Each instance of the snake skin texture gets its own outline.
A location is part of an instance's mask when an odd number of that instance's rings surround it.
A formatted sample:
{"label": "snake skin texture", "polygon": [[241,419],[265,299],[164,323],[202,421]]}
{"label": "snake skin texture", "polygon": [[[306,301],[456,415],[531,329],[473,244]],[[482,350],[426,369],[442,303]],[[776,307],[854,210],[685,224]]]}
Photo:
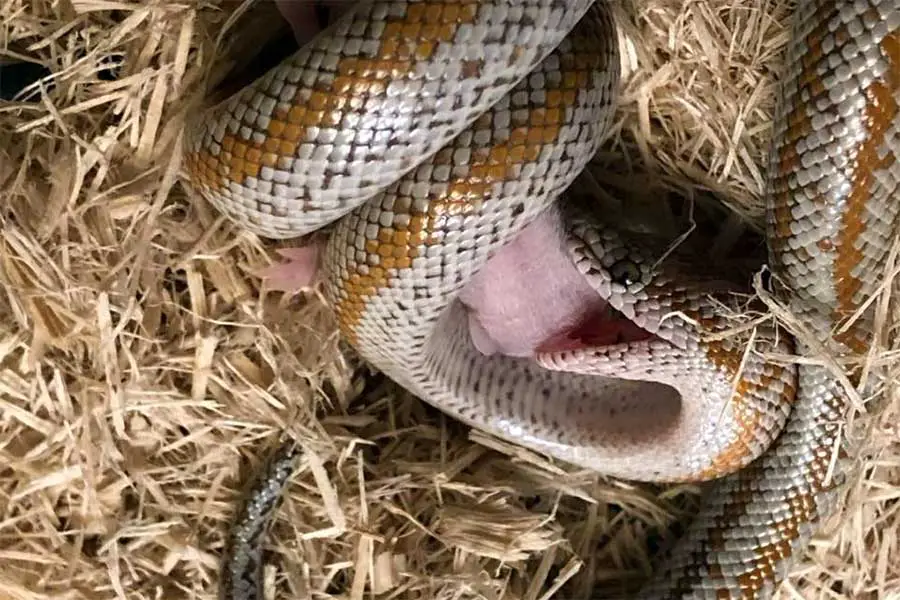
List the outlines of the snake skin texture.
{"label": "snake skin texture", "polygon": [[271,238],[288,238],[308,233],[346,214],[404,175],[451,140],[490,107],[558,45],[593,2],[589,0],[447,1],[363,2],[287,60],[206,116],[188,138],[185,167],[196,190],[226,215]]}
{"label": "snake skin texture", "polygon": [[[626,479],[661,482],[712,480],[699,514],[637,596],[643,598],[770,598],[825,519],[833,513],[850,464],[840,436],[848,396],[825,367],[784,365],[767,360],[764,352],[812,353],[799,335],[794,341],[768,321],[735,338],[724,308],[747,309],[740,288],[605,221],[590,203],[565,193],[599,146],[614,113],[620,71],[615,26],[606,2],[581,0],[364,2],[274,71],[206,115],[187,137],[186,178],[194,189],[246,229],[267,237],[296,237],[334,222],[324,258],[325,288],[345,337],[363,358],[418,396],[464,422],[566,461]],[[767,235],[774,286],[811,337],[840,355],[861,356],[874,337],[871,311],[841,330],[882,282],[886,256],[898,230],[897,102],[900,79],[900,0],[833,2],[799,1],[780,85],[767,178]],[[628,319],[647,334],[641,339],[602,344],[588,339],[568,339],[527,359],[482,354],[473,346],[459,292],[493,255],[539,218],[550,218],[564,233],[572,261],[610,308],[599,320]],[[258,510],[242,511],[227,555],[226,600],[249,600],[258,596],[259,534],[286,479],[285,469],[250,493]]]}
{"label": "snake skin texture", "polygon": [[263,466],[252,480],[233,521],[229,534],[219,585],[219,597],[223,600],[263,600],[262,584],[263,578],[262,539],[281,498],[283,492],[294,470],[294,462],[300,452],[291,441],[283,444],[269,456]]}

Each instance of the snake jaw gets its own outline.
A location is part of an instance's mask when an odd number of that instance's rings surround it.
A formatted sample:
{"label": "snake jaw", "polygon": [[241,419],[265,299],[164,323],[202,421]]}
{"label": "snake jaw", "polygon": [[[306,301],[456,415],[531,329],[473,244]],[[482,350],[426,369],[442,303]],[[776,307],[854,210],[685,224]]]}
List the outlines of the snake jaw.
{"label": "snake jaw", "polygon": [[[605,376],[666,384],[678,389],[682,395],[695,396],[698,391],[685,389],[679,383],[679,375],[683,376],[685,368],[690,369],[691,359],[697,348],[683,347],[675,341],[643,328],[611,307],[601,314],[592,315],[573,328],[563,331],[547,340],[536,349],[534,359],[541,367],[551,370],[572,373]],[[682,364],[672,372],[647,358],[652,356],[664,356],[674,365]]]}
{"label": "snake jaw", "polygon": [[654,338],[659,339],[654,333],[640,326],[608,303],[604,303],[602,308],[591,312],[575,325],[549,337],[535,348],[535,353],[540,355],[600,348],[647,341]]}

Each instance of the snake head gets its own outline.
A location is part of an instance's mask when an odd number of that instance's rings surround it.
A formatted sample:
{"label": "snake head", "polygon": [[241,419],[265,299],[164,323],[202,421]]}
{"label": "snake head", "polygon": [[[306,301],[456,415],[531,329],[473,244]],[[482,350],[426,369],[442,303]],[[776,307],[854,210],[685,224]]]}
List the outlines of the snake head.
{"label": "snake head", "polygon": [[709,271],[698,270],[696,261],[686,262],[676,253],[669,253],[656,239],[644,233],[630,232],[614,223],[583,198],[568,197],[561,208],[567,240],[567,251],[576,268],[600,299],[593,310],[574,326],[552,336],[537,348],[539,360],[558,367],[604,348],[616,348],[620,351],[649,345],[688,351],[692,340],[701,335],[701,323],[709,325],[721,301],[722,296],[737,289],[733,283],[717,277]]}
{"label": "snake head", "polygon": [[746,293],[741,294],[737,285],[717,273],[714,267],[701,265],[678,251],[670,251],[652,235],[631,231],[601,214],[593,201],[567,196],[560,209],[566,233],[568,253],[577,270],[600,298],[597,307],[573,326],[561,330],[538,346],[535,353],[536,362],[548,369],[664,383],[689,396],[706,394],[715,380],[722,386],[721,395],[727,396],[747,365],[754,367],[764,360],[747,345],[752,335],[754,343],[765,341],[781,344],[768,321],[743,329],[735,316],[747,313]]}
{"label": "snake head", "polygon": [[[796,385],[794,370],[769,361],[766,351],[790,352],[789,343],[775,332],[773,321],[759,318],[749,326],[736,320],[737,313],[746,313],[746,306],[736,306],[740,288],[712,268],[703,266],[653,242],[653,237],[615,226],[584,201],[568,199],[561,206],[570,257],[581,274],[606,305],[541,344],[533,357],[540,366],[552,371],[663,384],[677,393],[681,406],[669,434],[672,446],[691,458],[693,480],[715,479],[745,466],[766,449],[787,418]],[[646,416],[648,425],[658,416],[648,410]]]}

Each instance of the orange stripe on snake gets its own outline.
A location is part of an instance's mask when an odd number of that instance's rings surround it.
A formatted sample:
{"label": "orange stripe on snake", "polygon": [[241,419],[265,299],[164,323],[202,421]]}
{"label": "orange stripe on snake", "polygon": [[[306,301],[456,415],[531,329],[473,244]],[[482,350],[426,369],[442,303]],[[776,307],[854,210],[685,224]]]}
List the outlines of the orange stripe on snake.
{"label": "orange stripe on snake", "polygon": [[[874,80],[865,91],[867,102],[864,109],[864,121],[868,130],[856,153],[850,178],[851,190],[847,198],[847,205],[841,215],[840,237],[837,244],[833,278],[836,283],[838,301],[833,320],[840,322],[853,316],[864,297],[859,297],[864,285],[856,273],[863,262],[864,254],[859,245],[867,224],[866,213],[872,187],[879,172],[892,166],[896,159],[892,153],[878,154],[884,145],[887,132],[894,124],[898,114],[897,92],[900,87],[900,35],[896,32],[885,37],[880,45],[888,65],[884,78]],[[836,333],[835,339],[857,353],[863,354],[868,348],[866,337],[867,323],[858,320],[844,331]]]}

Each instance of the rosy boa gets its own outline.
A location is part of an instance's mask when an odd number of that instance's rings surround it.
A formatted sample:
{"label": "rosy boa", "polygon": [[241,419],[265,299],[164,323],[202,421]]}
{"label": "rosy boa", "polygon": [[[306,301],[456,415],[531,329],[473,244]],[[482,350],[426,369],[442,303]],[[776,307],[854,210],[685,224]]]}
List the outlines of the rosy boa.
{"label": "rosy boa", "polygon": [[[614,24],[607,4],[588,0],[425,0],[361,3],[289,59],[199,120],[187,137],[186,176],[193,188],[237,223],[264,237],[294,238],[334,222],[324,260],[325,283],[343,334],[363,358],[418,396],[464,422],[566,461],[615,476],[639,481],[714,481],[690,529],[639,594],[640,598],[763,598],[771,596],[821,524],[833,511],[846,474],[846,452],[830,479],[831,452],[840,444],[842,419],[848,400],[843,387],[826,367],[778,363],[748,348],[748,337],[708,336],[733,327],[722,305],[736,306],[730,292],[741,291],[673,254],[661,261],[662,248],[606,223],[591,205],[564,193],[598,148],[614,113],[620,66]],[[825,2],[799,1],[779,95],[766,188],[770,266],[793,314],[823,343],[843,353],[864,354],[874,333],[871,310],[840,334],[831,334],[877,290],[897,225],[895,150],[900,69],[900,0]],[[563,344],[547,345],[532,357],[485,356],[474,348],[458,293],[494,253],[548,209],[564,224],[572,259],[603,299],[647,333],[641,340],[602,344],[573,334]],[[807,351],[769,320],[754,329],[755,351]],[[282,467],[255,501],[249,519],[265,516],[290,471]],[[255,597],[253,577],[238,569],[224,585],[229,600]]]}

